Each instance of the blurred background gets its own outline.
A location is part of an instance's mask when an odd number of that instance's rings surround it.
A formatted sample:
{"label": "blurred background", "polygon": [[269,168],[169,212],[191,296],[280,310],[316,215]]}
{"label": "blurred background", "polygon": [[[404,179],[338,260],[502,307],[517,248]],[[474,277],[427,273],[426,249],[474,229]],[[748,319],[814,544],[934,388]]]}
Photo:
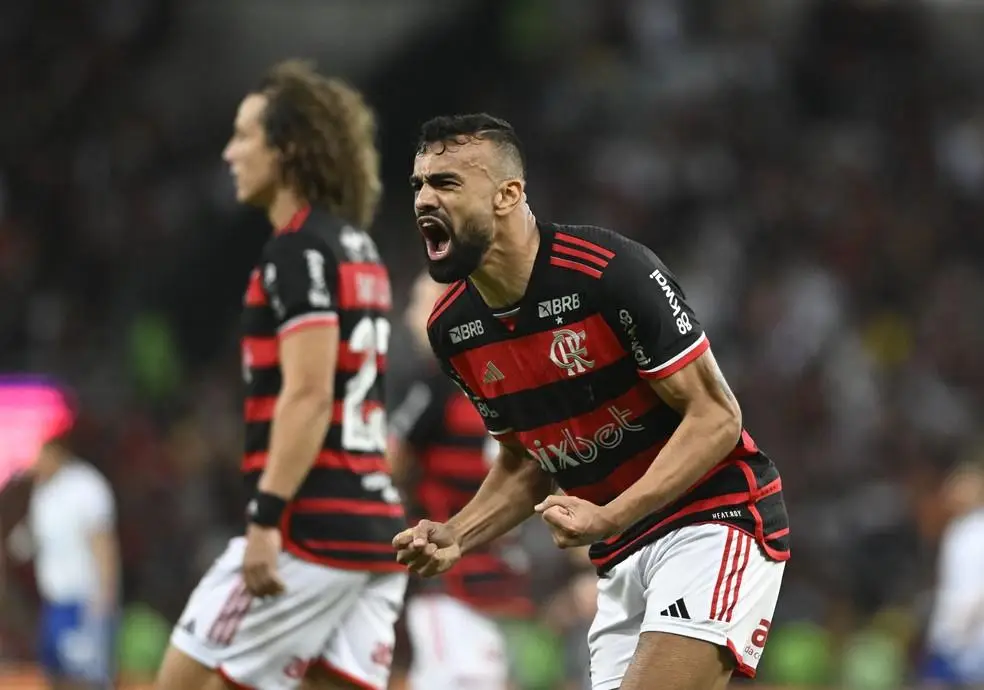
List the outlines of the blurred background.
{"label": "blurred background", "polygon": [[[383,209],[373,230],[393,276],[398,308],[422,262],[407,182],[417,126],[435,113],[486,110],[513,121],[528,149],[530,203],[541,220],[607,225],[651,246],[680,277],[743,407],[746,424],[783,473],[793,532],[793,554],[757,685],[871,688],[918,687],[941,533],[952,514],[941,487],[953,464],[984,453],[984,14],[980,0],[229,0],[34,0],[0,7],[0,371],[56,373],[79,392],[81,450],[113,483],[119,507],[127,614],[120,659],[128,679],[151,679],[171,628],[193,585],[230,536],[241,530],[238,316],[245,280],[269,229],[263,216],[235,206],[230,178],[219,157],[239,99],[269,63],[290,56],[309,57],[363,89],[379,114],[386,189]],[[585,629],[593,611],[593,576],[581,562],[550,547],[534,524],[529,533],[540,615],[513,628],[517,682],[523,690],[574,690],[586,687]],[[0,615],[0,686],[29,688],[37,604],[31,567],[7,561]],[[0,494],[0,520],[6,533],[23,515],[30,487],[15,481]]]}

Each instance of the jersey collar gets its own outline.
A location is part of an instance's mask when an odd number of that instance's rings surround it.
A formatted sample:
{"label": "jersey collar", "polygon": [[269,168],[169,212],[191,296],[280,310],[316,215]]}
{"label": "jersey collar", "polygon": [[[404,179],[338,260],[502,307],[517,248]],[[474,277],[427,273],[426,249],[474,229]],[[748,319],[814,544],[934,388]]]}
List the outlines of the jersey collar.
{"label": "jersey collar", "polygon": [[553,235],[553,227],[548,224],[542,224],[538,222],[536,226],[540,236],[540,242],[526,289],[523,296],[516,302],[506,307],[490,309],[471,280],[467,280],[468,290],[489,315],[497,327],[511,331],[499,318],[504,315],[512,319],[514,323],[518,323],[527,318],[531,311],[535,314],[535,303],[531,308],[530,303],[535,300],[535,295],[539,294],[538,281],[544,272],[543,265],[548,262],[551,251],[550,246]]}
{"label": "jersey collar", "polygon": [[275,231],[275,235],[278,235],[286,233],[295,232],[301,228],[311,213],[311,205],[305,205],[294,214],[288,222],[287,224]]}

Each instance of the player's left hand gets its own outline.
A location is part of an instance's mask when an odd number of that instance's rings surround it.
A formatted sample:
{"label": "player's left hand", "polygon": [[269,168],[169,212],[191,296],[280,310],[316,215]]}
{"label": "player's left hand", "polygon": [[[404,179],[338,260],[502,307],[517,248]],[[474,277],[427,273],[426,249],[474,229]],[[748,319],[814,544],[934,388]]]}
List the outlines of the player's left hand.
{"label": "player's left hand", "polygon": [[250,524],[247,529],[247,541],[243,564],[243,575],[246,587],[250,593],[257,597],[271,596],[280,594],[286,589],[277,572],[277,562],[281,549],[281,537],[279,529]]}
{"label": "player's left hand", "polygon": [[550,529],[555,544],[561,548],[568,548],[588,545],[606,538],[619,531],[619,527],[608,515],[605,508],[576,497],[564,495],[551,495],[534,507]]}

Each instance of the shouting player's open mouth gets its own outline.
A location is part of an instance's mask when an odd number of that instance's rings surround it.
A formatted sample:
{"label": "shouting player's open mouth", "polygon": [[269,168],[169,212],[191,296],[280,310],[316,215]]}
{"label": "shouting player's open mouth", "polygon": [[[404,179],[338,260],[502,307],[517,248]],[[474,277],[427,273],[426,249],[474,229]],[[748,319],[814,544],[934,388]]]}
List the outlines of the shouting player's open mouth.
{"label": "shouting player's open mouth", "polygon": [[444,258],[450,253],[452,244],[452,237],[447,225],[442,219],[432,215],[424,215],[417,218],[418,227],[425,241],[428,257],[431,261],[438,261]]}

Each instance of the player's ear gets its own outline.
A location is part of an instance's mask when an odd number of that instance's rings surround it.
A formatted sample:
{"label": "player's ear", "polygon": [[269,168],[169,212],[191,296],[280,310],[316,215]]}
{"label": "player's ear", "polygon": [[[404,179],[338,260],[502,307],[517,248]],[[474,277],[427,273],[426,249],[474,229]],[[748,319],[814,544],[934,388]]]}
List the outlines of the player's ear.
{"label": "player's ear", "polygon": [[493,201],[494,212],[498,215],[503,216],[508,214],[517,206],[522,203],[525,196],[524,187],[524,182],[520,179],[510,179],[501,183]]}

